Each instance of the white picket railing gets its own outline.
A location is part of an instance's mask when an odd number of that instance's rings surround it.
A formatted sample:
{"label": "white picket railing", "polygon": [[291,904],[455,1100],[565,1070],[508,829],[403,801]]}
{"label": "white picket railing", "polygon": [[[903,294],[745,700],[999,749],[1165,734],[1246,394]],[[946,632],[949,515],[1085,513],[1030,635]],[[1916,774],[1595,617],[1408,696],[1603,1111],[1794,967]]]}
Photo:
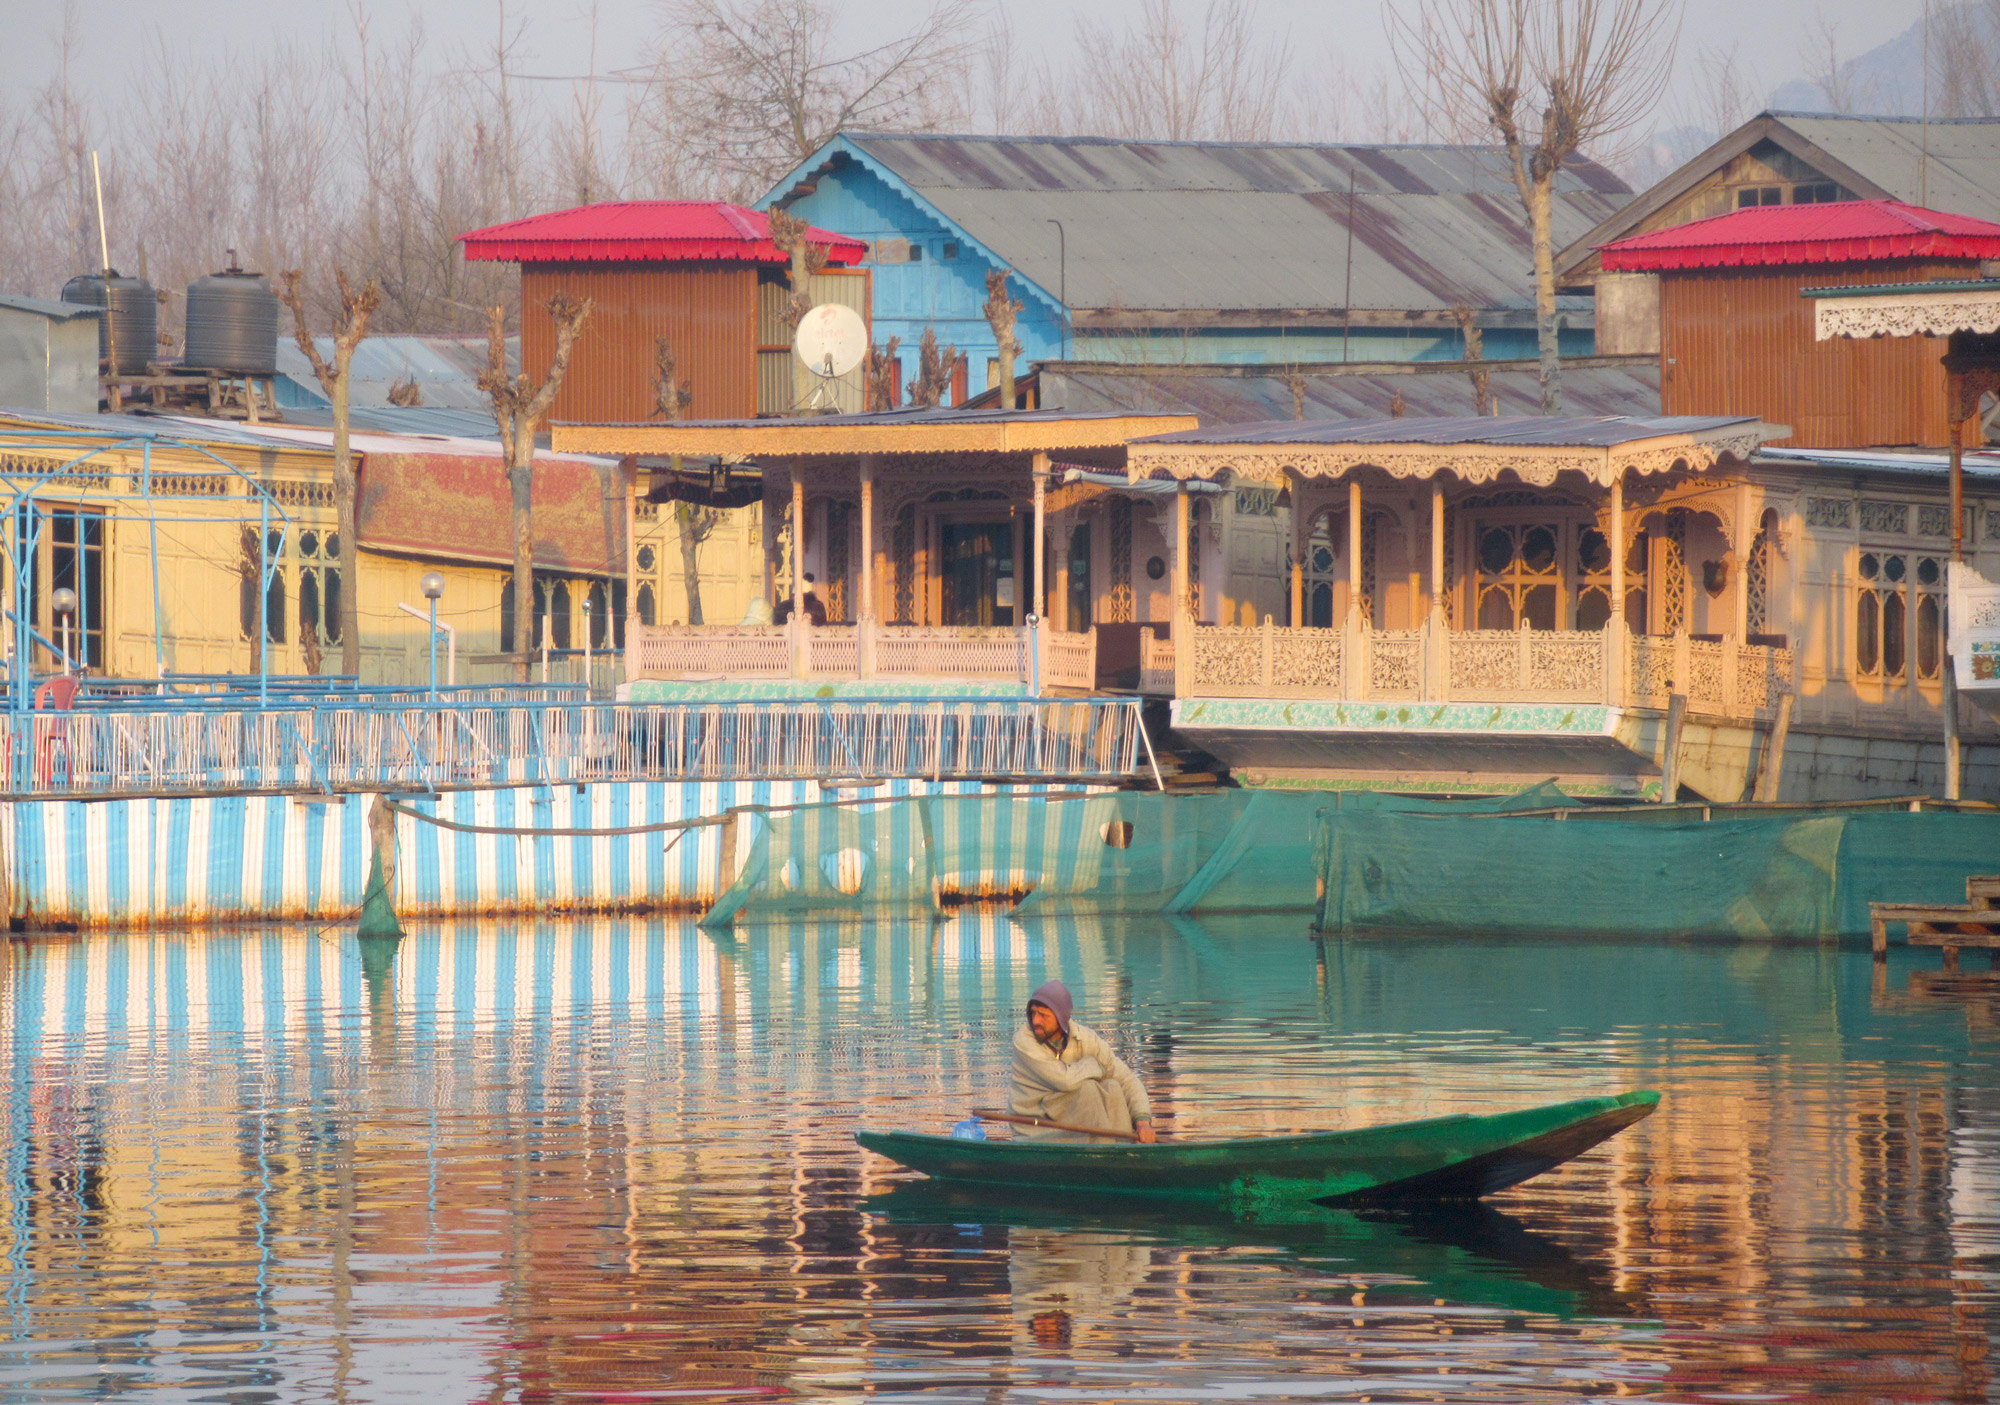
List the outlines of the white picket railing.
{"label": "white picket railing", "polygon": [[1095,628],[1078,633],[1057,630],[1045,619],[1032,628],[859,625],[815,626],[806,621],[776,626],[630,626],[628,662],[633,679],[772,679],[843,680],[879,678],[1018,682],[1039,692],[1051,687],[1087,691],[1095,687],[1097,640]]}

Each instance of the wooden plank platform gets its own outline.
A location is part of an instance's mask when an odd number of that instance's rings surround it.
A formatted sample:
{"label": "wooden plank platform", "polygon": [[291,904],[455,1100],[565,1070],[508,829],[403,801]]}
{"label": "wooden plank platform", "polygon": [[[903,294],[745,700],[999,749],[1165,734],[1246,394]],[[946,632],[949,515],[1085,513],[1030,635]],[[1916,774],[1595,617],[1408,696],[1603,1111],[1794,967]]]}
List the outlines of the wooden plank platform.
{"label": "wooden plank platform", "polygon": [[2000,953],[2000,876],[1968,877],[1966,905],[1871,903],[1871,945],[1875,961],[1886,960],[1888,927],[1892,922],[1906,925],[1909,946],[1935,946],[1943,950],[1943,971],[1954,972],[1958,969],[1958,952],[1964,948],[1985,949]]}

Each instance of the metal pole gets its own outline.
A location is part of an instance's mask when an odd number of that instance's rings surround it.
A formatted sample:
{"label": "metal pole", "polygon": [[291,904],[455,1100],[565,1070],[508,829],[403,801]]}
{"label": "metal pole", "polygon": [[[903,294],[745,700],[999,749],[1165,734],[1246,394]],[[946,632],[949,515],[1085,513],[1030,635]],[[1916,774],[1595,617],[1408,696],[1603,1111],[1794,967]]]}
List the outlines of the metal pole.
{"label": "metal pole", "polygon": [[438,697],[437,641],[438,628],[437,619],[437,601],[434,597],[429,600],[429,691],[431,703],[435,704]]}
{"label": "metal pole", "polygon": [[152,488],[150,480],[150,460],[151,442],[142,449],[142,491],[148,503],[148,520],[153,599],[153,613],[156,677],[164,679],[163,615],[160,580],[157,509],[152,503]]}
{"label": "metal pole", "polygon": [[269,544],[269,499],[267,495],[260,503],[260,525],[259,546],[263,569],[260,573],[258,608],[256,614],[259,635],[258,652],[260,671],[260,707],[268,707],[269,700],[270,650],[268,611],[273,564],[270,559]]}
{"label": "metal pole", "polygon": [[1059,297],[1061,304],[1061,345],[1064,361],[1069,359],[1069,337],[1070,315],[1066,289],[1066,232],[1061,220],[1050,218],[1045,221],[1057,226],[1059,237]]}

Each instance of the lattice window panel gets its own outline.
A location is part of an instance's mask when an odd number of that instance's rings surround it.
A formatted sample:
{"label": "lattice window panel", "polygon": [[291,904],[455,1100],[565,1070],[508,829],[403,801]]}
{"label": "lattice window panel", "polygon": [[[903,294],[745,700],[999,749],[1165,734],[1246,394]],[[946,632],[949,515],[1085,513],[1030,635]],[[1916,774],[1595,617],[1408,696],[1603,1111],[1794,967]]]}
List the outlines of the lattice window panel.
{"label": "lattice window panel", "polygon": [[1950,513],[1948,507],[1941,505],[1921,505],[1918,510],[1917,535],[1934,537],[1948,537],[1950,533]]}
{"label": "lattice window panel", "polygon": [[1747,631],[1753,634],[1770,633],[1770,587],[1772,546],[1767,527],[1759,527],[1750,546],[1745,574],[1747,598]]}
{"label": "lattice window panel", "polygon": [[1907,504],[1864,500],[1859,505],[1859,515],[1860,527],[1863,532],[1893,535],[1906,535],[1908,531],[1909,512]]}
{"label": "lattice window panel", "polygon": [[1662,619],[1663,633],[1677,633],[1687,627],[1688,580],[1685,540],[1689,513],[1684,509],[1674,509],[1667,513],[1661,536],[1663,544]]}
{"label": "lattice window panel", "polygon": [[848,605],[850,558],[850,521],[854,509],[852,505],[844,502],[829,502],[827,506],[826,583],[824,602],[829,623],[851,623]]}
{"label": "lattice window panel", "polygon": [[1198,501],[1190,505],[1189,520],[1189,539],[1184,545],[1188,567],[1186,612],[1193,618],[1200,618],[1201,586],[1201,557],[1200,544],[1202,533],[1202,514],[1206,503]]}
{"label": "lattice window panel", "polygon": [[1444,532],[1444,577],[1442,591],[1445,619],[1448,628],[1458,628],[1458,592],[1452,583],[1457,580],[1457,547],[1459,512],[1457,507],[1448,505],[1445,513]]}
{"label": "lattice window panel", "polygon": [[1852,500],[1809,496],[1805,500],[1804,515],[1807,526],[1846,529],[1852,529],[1854,504]]}
{"label": "lattice window panel", "polygon": [[898,624],[916,624],[916,509],[913,504],[902,509],[895,519],[891,534],[891,547],[893,578],[893,620]]}
{"label": "lattice window panel", "polygon": [[1110,504],[1109,565],[1107,623],[1131,623],[1135,616],[1134,594],[1131,582],[1133,517],[1130,500],[1115,497]]}

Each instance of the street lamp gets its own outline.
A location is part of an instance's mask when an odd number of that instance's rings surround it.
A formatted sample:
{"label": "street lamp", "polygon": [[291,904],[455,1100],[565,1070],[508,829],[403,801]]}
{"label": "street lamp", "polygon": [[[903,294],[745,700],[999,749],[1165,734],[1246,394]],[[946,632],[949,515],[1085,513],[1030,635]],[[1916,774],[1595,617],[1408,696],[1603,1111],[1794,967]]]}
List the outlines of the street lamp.
{"label": "street lamp", "polygon": [[51,601],[54,612],[61,618],[63,643],[63,675],[68,676],[72,671],[71,628],[78,601],[77,593],[69,587],[59,587],[52,594]]}
{"label": "street lamp", "polygon": [[434,703],[437,699],[437,638],[438,632],[437,615],[438,601],[444,590],[445,582],[441,574],[434,571],[425,574],[420,581],[421,591],[429,603],[429,640],[430,698]]}
{"label": "street lamp", "polygon": [[583,678],[587,698],[590,690],[592,675],[592,598],[590,592],[586,589],[581,605],[583,629],[584,657],[584,671]]}

